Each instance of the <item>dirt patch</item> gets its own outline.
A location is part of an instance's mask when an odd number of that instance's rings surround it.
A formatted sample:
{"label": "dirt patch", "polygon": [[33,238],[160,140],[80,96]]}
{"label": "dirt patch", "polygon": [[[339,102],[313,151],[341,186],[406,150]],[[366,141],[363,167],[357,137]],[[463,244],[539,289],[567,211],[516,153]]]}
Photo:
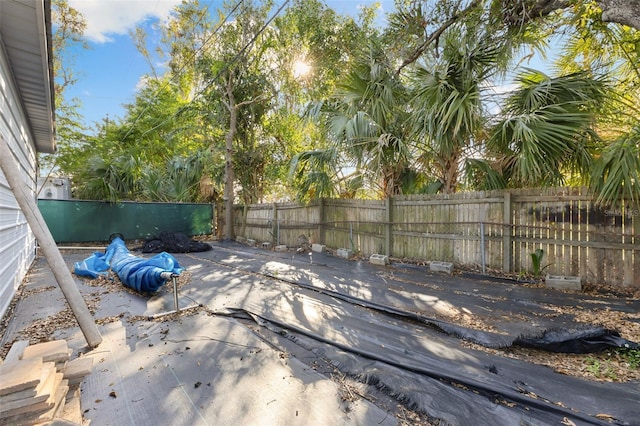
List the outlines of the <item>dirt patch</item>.
{"label": "dirt patch", "polygon": [[[108,293],[125,292],[131,294],[147,296],[151,296],[151,293],[138,292],[124,285],[118,276],[112,271],[111,271],[94,279],[82,278],[83,283],[87,286],[99,288],[103,289],[103,294]],[[185,270],[176,279],[176,283],[178,290],[190,283],[192,276],[190,272]],[[173,285],[171,280],[168,280],[165,286],[169,292],[173,292]]]}
{"label": "dirt patch", "polygon": [[[555,353],[530,348],[512,347],[501,349],[491,349],[464,341],[464,346],[470,347],[497,355],[518,359],[536,364],[548,366],[558,373],[597,381],[622,382],[640,380],[640,349],[613,348],[603,352],[587,354],[577,354]],[[545,307],[556,312],[556,316],[565,315],[573,315],[577,323],[588,325],[598,325],[608,329],[617,331],[621,337],[631,342],[640,343],[640,312],[622,312],[606,307],[599,309],[587,309],[577,306],[557,306],[546,304]],[[605,286],[597,286],[592,284],[579,293],[601,298],[605,297],[638,299],[640,295],[640,290],[633,288],[613,288]],[[477,318],[472,322],[462,320],[459,324],[487,331],[495,331],[492,326],[483,323],[481,318]],[[544,287],[544,283],[529,283],[523,285]]]}

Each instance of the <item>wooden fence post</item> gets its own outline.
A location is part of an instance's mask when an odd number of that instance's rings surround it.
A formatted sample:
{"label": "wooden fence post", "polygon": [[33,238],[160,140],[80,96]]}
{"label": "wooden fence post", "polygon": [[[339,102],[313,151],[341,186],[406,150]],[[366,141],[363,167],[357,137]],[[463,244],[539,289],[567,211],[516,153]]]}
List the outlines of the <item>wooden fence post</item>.
{"label": "wooden fence post", "polygon": [[212,232],[210,233],[214,236],[215,236],[217,235],[216,230],[216,222],[217,218],[216,211],[216,204],[214,200],[211,200],[211,210],[212,214],[211,227]]}
{"label": "wooden fence post", "polygon": [[275,246],[280,244],[279,237],[279,229],[278,216],[277,203],[273,203],[272,208],[272,234],[273,238],[272,243]]}
{"label": "wooden fence post", "polygon": [[511,272],[512,260],[512,241],[511,239],[512,225],[511,193],[505,191],[503,197],[504,200],[503,211],[503,272],[507,273]]}
{"label": "wooden fence post", "polygon": [[[632,211],[631,219],[633,232],[633,240],[636,245],[636,247],[640,246],[640,205],[636,208]],[[633,277],[630,281],[636,286],[640,287],[640,250],[636,249],[634,253],[634,258]]]}
{"label": "wooden fence post", "polygon": [[325,234],[324,223],[324,206],[325,208],[324,198],[319,198],[318,201],[318,239],[317,244],[325,244],[325,237],[324,232]]}
{"label": "wooden fence post", "polygon": [[392,252],[391,247],[392,249],[392,219],[393,221],[392,208],[393,204],[391,196],[388,196],[385,201],[385,254],[386,256],[391,257]]}

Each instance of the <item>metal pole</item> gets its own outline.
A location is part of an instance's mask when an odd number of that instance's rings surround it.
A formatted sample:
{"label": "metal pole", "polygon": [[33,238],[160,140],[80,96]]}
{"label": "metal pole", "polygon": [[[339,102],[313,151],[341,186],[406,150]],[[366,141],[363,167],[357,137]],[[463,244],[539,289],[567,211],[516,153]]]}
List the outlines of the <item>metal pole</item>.
{"label": "metal pole", "polygon": [[175,312],[179,312],[178,294],[177,283],[177,279],[178,275],[171,272],[162,272],[161,274],[160,272],[160,277],[166,280],[171,279],[172,281],[173,288],[174,294],[174,302]]}
{"label": "metal pole", "polygon": [[155,314],[148,317],[150,319],[155,319],[172,314],[187,311],[196,308],[200,307],[202,305],[195,304],[188,306],[180,310],[178,296],[177,279],[179,275],[171,272],[165,271],[160,274],[161,277],[166,280],[171,279],[172,281],[174,296],[174,305],[175,309],[171,311]]}
{"label": "metal pole", "polygon": [[107,247],[89,246],[58,246],[58,250],[82,250],[101,251],[105,251]]}
{"label": "metal pole", "polygon": [[486,274],[486,270],[485,251],[485,240],[484,223],[480,221],[480,227],[481,247],[481,252],[482,274]]}
{"label": "metal pole", "polygon": [[32,196],[26,193],[24,188],[25,184],[20,175],[19,169],[14,160],[14,156],[10,149],[6,140],[0,134],[0,166],[26,219],[42,250],[63,293],[72,311],[89,346],[93,349],[103,342],[94,320],[75,283],[70,271],[61,255],[49,230]]}
{"label": "metal pole", "polygon": [[176,312],[180,311],[178,300],[177,278],[175,274],[172,274],[172,281],[174,293],[174,304]]}

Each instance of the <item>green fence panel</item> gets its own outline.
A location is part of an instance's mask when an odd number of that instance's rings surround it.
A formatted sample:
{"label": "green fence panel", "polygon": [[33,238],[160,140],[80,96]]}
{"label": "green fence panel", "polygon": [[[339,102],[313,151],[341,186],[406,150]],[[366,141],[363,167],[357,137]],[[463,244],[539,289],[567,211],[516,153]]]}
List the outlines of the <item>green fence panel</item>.
{"label": "green fence panel", "polygon": [[79,200],[59,200],[39,199],[38,206],[54,238],[57,243],[82,242],[100,242],[109,240],[109,236],[115,233],[121,233],[126,240],[144,239],[156,236],[160,231],[179,232],[189,236],[212,234],[213,210],[212,204],[178,203],[152,203],[124,202],[114,203]]}

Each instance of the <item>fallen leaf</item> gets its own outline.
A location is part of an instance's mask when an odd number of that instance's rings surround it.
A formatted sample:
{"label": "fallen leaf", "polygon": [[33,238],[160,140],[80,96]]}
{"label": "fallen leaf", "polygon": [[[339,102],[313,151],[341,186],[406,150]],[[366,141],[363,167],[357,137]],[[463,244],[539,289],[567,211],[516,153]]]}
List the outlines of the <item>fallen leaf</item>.
{"label": "fallen leaf", "polygon": [[613,420],[615,418],[612,416],[607,414],[600,413],[595,415],[595,417],[599,419],[609,420]]}

